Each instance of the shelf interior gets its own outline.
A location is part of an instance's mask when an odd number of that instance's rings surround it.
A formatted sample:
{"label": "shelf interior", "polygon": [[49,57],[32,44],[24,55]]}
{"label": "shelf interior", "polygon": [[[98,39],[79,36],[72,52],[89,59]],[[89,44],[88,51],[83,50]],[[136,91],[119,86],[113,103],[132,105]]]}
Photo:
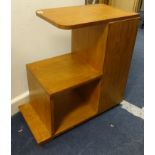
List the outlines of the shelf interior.
{"label": "shelf interior", "polygon": [[81,59],[80,60],[76,54],[69,53],[64,55],[55,57],[40,61],[32,63],[27,65],[27,68],[38,81],[43,88],[50,94],[53,94],[61,92],[61,91],[75,87],[89,81],[100,78],[102,74],[102,73],[96,70],[86,62]]}
{"label": "shelf interior", "polygon": [[92,82],[81,86],[75,89],[71,90],[65,91],[54,96],[52,102],[53,100],[54,108],[54,123],[55,131],[54,136],[58,135],[67,130],[74,127],[75,126],[96,115],[98,109],[99,95],[99,80],[97,80]]}

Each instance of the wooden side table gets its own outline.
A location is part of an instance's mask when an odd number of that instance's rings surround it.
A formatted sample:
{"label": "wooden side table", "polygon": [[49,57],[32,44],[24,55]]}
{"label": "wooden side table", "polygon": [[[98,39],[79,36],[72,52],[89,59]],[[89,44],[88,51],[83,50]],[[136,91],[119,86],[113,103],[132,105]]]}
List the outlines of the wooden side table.
{"label": "wooden side table", "polygon": [[79,6],[58,8],[39,10],[35,13],[41,18],[61,29],[72,29],[72,49],[71,53],[28,64],[27,65],[27,74],[30,96],[30,102],[22,105],[19,108],[38,144],[45,142],[87,120],[120,103],[122,99],[126,83],[133,50],[139,21],[139,14],[127,12],[102,4],[96,4],[98,5]]}

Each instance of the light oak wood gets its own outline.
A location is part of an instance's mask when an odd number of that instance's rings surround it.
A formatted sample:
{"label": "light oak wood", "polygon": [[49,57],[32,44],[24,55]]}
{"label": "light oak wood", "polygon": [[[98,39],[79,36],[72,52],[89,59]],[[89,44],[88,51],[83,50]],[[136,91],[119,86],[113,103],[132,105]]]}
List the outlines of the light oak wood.
{"label": "light oak wood", "polygon": [[101,77],[102,73],[103,72],[97,71],[93,68],[93,67],[83,60],[82,59],[78,59],[76,54],[70,53],[72,54],[67,54],[60,56],[32,63],[27,65],[27,69],[34,75],[37,80],[41,85],[45,91],[49,94],[54,94],[61,91],[65,90],[69,88],[75,87],[84,83],[95,79]]}
{"label": "light oak wood", "polygon": [[139,18],[137,14],[122,11],[103,5],[97,5],[93,6],[88,6],[70,7],[46,10],[41,17],[59,27],[66,29],[72,29],[72,52],[64,55],[32,63],[27,65],[27,73],[30,95],[30,103],[20,106],[20,110],[29,126],[36,140],[39,144],[51,139],[85,121],[111,108],[119,103],[122,99],[125,88],[135,40]]}
{"label": "light oak wood", "polygon": [[102,112],[120,103],[123,98],[124,93],[128,75],[130,65],[135,41],[139,21],[139,17],[135,19],[129,20],[125,20],[117,22],[109,23],[109,31],[107,40],[106,53],[105,60],[104,58],[103,73],[101,91],[101,98],[99,112]]}
{"label": "light oak wood", "polygon": [[30,129],[38,144],[41,144],[45,142],[50,139],[51,139],[52,136],[50,131],[49,131],[45,125],[40,119],[39,115],[35,112],[34,108],[29,104],[24,104],[20,106],[19,109],[27,123]]}
{"label": "light oak wood", "polygon": [[56,124],[55,125],[56,131],[56,135],[73,126],[78,123],[82,120],[84,120],[88,117],[93,114],[95,114],[93,110],[90,106],[85,103],[84,102],[80,95],[74,91],[66,91],[63,93],[61,93],[57,95],[54,97],[55,105],[55,120]]}
{"label": "light oak wood", "polygon": [[29,88],[29,98],[31,106],[35,111],[38,115],[40,119],[44,124],[51,134],[52,134],[53,128],[53,111],[52,113],[53,108],[50,100],[50,97],[43,88],[41,84],[36,80],[37,75],[35,76],[33,75],[31,71],[27,68],[27,76]]}
{"label": "light oak wood", "polygon": [[99,80],[95,80],[95,81],[88,83],[76,88],[76,89],[66,91],[58,94],[53,97],[54,105],[55,109],[54,114],[55,112],[55,136],[56,136],[71,128],[72,128],[79,124],[96,115],[98,111],[99,99],[100,89],[100,85]]}
{"label": "light oak wood", "polygon": [[93,24],[97,24],[103,22],[107,22],[119,20],[126,18],[133,18],[133,16],[137,17],[139,15],[136,13],[128,12],[120,10],[121,9],[114,8],[104,4],[96,4],[94,5],[79,6],[69,7],[55,8],[49,9],[45,9],[36,11],[37,16],[41,17],[42,18],[52,24],[60,28],[65,29],[70,29],[79,28],[85,26],[89,26]]}
{"label": "light oak wood", "polygon": [[[25,107],[31,107],[40,120],[40,123],[44,125],[50,134],[50,138],[49,136],[48,139],[52,138],[61,133],[75,126],[89,118],[95,115],[95,111],[97,114],[97,107],[93,112],[94,102],[99,103],[99,99],[96,100],[95,99],[98,95],[99,98],[99,88],[97,85],[97,89],[94,85],[94,82],[90,82],[96,79],[100,79],[102,72],[96,71],[92,66],[88,64],[83,60],[78,57],[76,53],[71,53],[60,56],[32,63],[27,65],[27,75],[29,87],[30,95],[30,104],[19,107],[27,122],[30,119],[25,113],[27,114]],[[40,132],[36,132],[36,123],[30,123],[29,127],[33,130],[33,134],[38,144],[43,143],[45,139],[39,137]],[[81,93],[86,93],[84,101],[77,98],[79,91],[76,93],[73,91],[77,91],[77,87],[82,87]],[[71,114],[66,116],[62,114],[64,114],[64,110],[69,113],[73,110]],[[92,92],[97,96],[92,98]],[[89,91],[85,92],[84,89],[88,89],[89,86]],[[86,83],[85,87],[82,86],[80,86]],[[69,90],[71,93],[66,95]],[[79,108],[74,109],[75,105]],[[82,117],[79,118],[78,118],[80,114]],[[65,119],[61,122],[60,121],[61,119]],[[92,109],[92,112],[88,111]],[[98,83],[95,82],[96,86]],[[83,116],[82,115],[83,111],[84,112]],[[78,106],[75,104],[78,103]]]}
{"label": "light oak wood", "polygon": [[106,43],[108,32],[108,25],[106,24],[97,24],[99,25],[94,25],[87,27],[77,29],[73,29],[72,32],[72,51],[78,55],[79,59],[83,59],[97,70],[102,72],[103,64],[104,60]]}

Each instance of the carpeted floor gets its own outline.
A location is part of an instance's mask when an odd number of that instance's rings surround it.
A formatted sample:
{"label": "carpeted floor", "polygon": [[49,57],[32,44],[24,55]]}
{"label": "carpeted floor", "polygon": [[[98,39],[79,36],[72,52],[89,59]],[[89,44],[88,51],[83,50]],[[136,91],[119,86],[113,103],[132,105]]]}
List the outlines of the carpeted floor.
{"label": "carpeted floor", "polygon": [[[67,132],[42,146],[37,145],[30,132],[25,122],[20,113],[16,114],[12,119],[12,155],[143,155],[143,120],[137,117],[136,117],[124,110],[119,106],[118,106],[103,114]],[[21,130],[22,128],[22,132],[18,132]]]}
{"label": "carpeted floor", "polygon": [[144,107],[144,43],[144,31],[143,29],[139,29],[137,36],[136,42],[132,59],[132,61],[130,69],[129,76],[126,89],[125,96],[125,100],[126,100],[139,107]]}
{"label": "carpeted floor", "polygon": [[[23,118],[20,113],[18,113],[12,117],[11,127],[12,126],[11,132],[12,136],[11,144],[12,146],[12,155],[144,155],[144,134],[143,136],[144,128],[144,120],[138,117],[136,117],[127,111],[121,108],[121,106],[117,106],[101,115],[67,132],[51,141],[41,146],[37,145]],[[144,101],[144,94],[143,90],[144,86],[144,73],[143,64],[144,66],[143,57],[144,59],[143,50],[143,42],[144,34],[143,30],[139,29],[131,67],[127,87],[126,86],[125,100],[126,100],[139,107],[143,107]]]}

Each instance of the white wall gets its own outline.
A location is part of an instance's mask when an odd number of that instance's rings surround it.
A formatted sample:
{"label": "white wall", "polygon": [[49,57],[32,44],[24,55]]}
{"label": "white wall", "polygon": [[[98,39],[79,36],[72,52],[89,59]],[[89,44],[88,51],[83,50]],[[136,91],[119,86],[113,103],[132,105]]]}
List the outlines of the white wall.
{"label": "white wall", "polygon": [[27,92],[28,89],[26,75],[26,71],[25,64],[38,60],[47,58],[53,56],[59,55],[70,50],[71,32],[67,30],[62,30],[55,27],[46,22],[35,15],[35,11],[39,9],[57,7],[65,6],[80,5],[84,5],[84,0],[12,0],[12,80],[11,78],[12,84],[12,99],[15,101],[21,95]]}

